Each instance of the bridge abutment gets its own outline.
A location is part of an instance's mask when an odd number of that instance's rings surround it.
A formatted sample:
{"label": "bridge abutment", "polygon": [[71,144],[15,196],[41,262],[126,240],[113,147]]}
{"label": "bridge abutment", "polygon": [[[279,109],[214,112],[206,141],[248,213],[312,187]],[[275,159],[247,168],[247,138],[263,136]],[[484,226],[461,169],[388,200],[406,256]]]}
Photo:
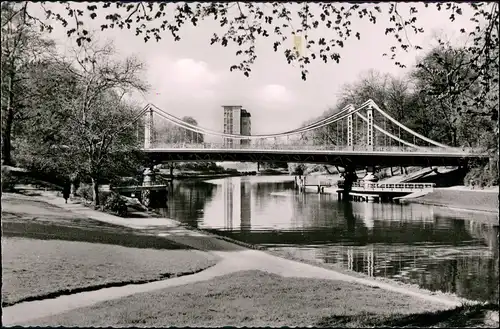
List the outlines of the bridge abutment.
{"label": "bridge abutment", "polygon": [[[155,185],[156,178],[155,175],[154,170],[154,166],[152,163],[149,167],[144,170],[143,177],[143,184],[141,184],[145,187]],[[144,189],[141,193],[141,198],[142,202],[145,206],[149,206],[150,205],[151,197],[151,191],[148,189]]]}

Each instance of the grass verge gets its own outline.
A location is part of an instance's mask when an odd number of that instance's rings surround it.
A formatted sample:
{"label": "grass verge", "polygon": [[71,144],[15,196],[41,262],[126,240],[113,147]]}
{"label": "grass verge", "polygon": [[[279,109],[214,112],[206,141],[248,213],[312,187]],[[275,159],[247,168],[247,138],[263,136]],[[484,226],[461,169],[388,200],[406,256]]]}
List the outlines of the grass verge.
{"label": "grass verge", "polygon": [[367,313],[354,316],[350,315],[341,316],[335,315],[324,317],[316,323],[316,326],[321,328],[342,327],[395,327],[399,328],[416,327],[423,327],[444,328],[457,327],[466,328],[473,327],[477,328],[486,327],[498,327],[498,323],[487,318],[488,312],[493,311],[498,312],[498,305],[489,305],[466,305],[448,310],[441,310],[433,312],[426,312],[408,315],[404,314],[396,314],[387,316],[383,316]]}
{"label": "grass verge", "polygon": [[421,197],[406,200],[409,202],[449,207],[453,207],[471,210],[474,210],[498,213],[499,202],[498,195],[495,191],[489,192],[485,192],[461,190],[447,189],[442,188],[440,189],[436,189],[432,192]]}
{"label": "grass verge", "polygon": [[392,292],[342,281],[296,278],[287,278],[259,271],[244,271],[223,276],[210,280],[131,296],[106,302],[33,321],[27,325],[76,326],[196,326],[202,327],[225,326],[309,326],[327,323],[334,317],[355,317],[368,314],[376,314],[382,318],[398,315],[406,315],[434,310],[443,310],[443,307]]}

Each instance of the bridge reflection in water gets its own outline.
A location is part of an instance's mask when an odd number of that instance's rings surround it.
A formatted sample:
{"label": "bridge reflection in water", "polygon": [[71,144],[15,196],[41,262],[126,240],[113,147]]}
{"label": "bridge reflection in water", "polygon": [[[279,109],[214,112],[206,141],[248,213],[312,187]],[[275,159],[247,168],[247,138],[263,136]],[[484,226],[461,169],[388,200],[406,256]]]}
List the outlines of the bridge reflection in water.
{"label": "bridge reflection in water", "polygon": [[339,203],[333,195],[298,193],[293,189],[293,177],[236,177],[208,182],[182,182],[175,185],[172,199],[168,201],[169,209],[164,211],[165,215],[204,229],[239,240],[268,247],[276,251],[291,254],[296,257],[327,263],[333,263],[371,276],[392,278],[419,285],[428,289],[454,292],[468,298],[494,300],[498,299],[498,226],[481,224],[477,219],[483,215],[476,213],[453,212],[443,208],[414,204],[407,205],[368,203]]}

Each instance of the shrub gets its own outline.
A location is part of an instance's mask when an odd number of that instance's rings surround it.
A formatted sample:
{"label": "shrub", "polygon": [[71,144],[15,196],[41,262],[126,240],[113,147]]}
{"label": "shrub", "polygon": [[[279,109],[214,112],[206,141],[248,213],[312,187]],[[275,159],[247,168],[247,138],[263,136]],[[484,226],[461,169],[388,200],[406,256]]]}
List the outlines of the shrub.
{"label": "shrub", "polygon": [[388,177],[389,177],[389,175],[387,171],[388,170],[382,170],[375,173],[375,177],[376,177],[380,180],[384,179]]}
{"label": "shrub", "polygon": [[476,187],[485,187],[494,185],[498,184],[498,177],[491,169],[490,171],[487,165],[483,167],[475,167],[471,168],[469,172],[466,175],[464,179],[464,185],[470,186],[471,179],[474,182]]}
{"label": "shrub", "polygon": [[108,210],[119,215],[120,216],[125,216],[127,213],[127,205],[125,199],[118,194],[113,192],[107,197],[107,198],[104,205],[104,209]]}
{"label": "shrub", "polygon": [[81,184],[77,190],[76,193],[77,195],[82,197],[86,200],[88,201],[92,201],[93,199],[93,193],[92,186],[87,184]]}
{"label": "shrub", "polygon": [[2,174],[1,181],[1,185],[2,191],[7,191],[5,192],[14,191],[16,180],[14,176],[8,168],[2,166],[1,171],[1,176]]}
{"label": "shrub", "polygon": [[99,201],[100,205],[105,205],[107,201],[107,199],[111,196],[112,192],[110,191],[99,191]]}
{"label": "shrub", "polygon": [[307,168],[305,164],[299,163],[301,164],[289,164],[289,172],[291,172],[291,175],[304,175],[305,172]]}
{"label": "shrub", "polygon": [[115,187],[126,186],[135,185],[139,185],[142,183],[135,177],[119,177],[115,178],[110,181],[110,185]]}

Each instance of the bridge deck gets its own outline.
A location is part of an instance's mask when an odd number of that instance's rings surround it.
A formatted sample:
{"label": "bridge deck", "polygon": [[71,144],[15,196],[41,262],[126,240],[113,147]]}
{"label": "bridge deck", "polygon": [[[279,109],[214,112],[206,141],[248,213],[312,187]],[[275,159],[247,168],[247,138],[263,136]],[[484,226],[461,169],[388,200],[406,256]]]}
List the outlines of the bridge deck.
{"label": "bridge deck", "polygon": [[256,148],[250,149],[200,148],[159,148],[155,149],[142,149],[149,159],[155,163],[168,162],[197,161],[206,161],[221,162],[225,161],[246,162],[286,162],[309,163],[320,163],[343,166],[353,165],[360,167],[376,165],[399,166],[458,166],[465,165],[469,159],[487,158],[487,156],[454,149],[450,150],[446,149],[439,151],[396,151],[324,150],[282,149],[260,149]]}

